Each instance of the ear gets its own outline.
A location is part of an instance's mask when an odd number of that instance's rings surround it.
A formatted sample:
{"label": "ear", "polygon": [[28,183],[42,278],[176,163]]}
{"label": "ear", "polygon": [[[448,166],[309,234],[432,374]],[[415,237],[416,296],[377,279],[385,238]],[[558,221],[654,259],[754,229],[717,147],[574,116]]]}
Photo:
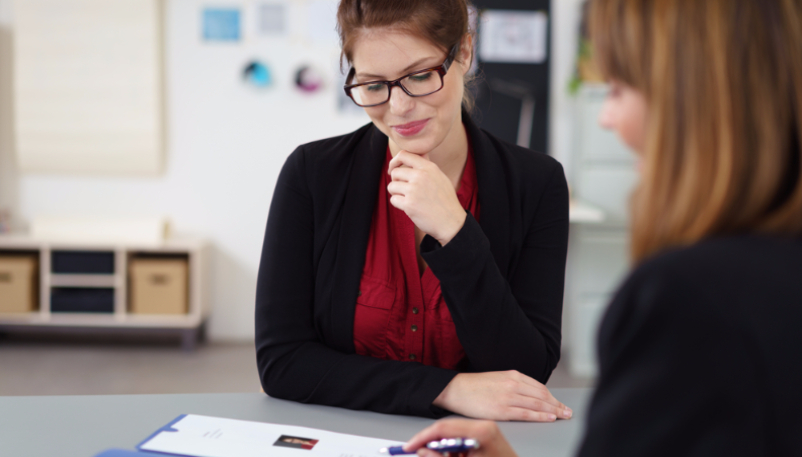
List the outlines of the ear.
{"label": "ear", "polygon": [[461,41],[459,52],[459,60],[462,64],[463,68],[463,75],[467,74],[470,69],[472,65],[473,53],[473,38],[470,33],[466,33],[463,37]]}

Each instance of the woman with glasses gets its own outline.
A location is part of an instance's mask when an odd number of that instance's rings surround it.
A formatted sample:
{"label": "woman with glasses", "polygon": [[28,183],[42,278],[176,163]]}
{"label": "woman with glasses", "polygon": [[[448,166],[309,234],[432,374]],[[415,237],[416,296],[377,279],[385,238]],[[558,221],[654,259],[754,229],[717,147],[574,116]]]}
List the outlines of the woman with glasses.
{"label": "woman with glasses", "polygon": [[302,145],[289,157],[279,177],[269,215],[258,281],[256,316],[256,342],[259,373],[264,390],[271,396],[305,402],[391,413],[439,417],[451,412],[486,419],[544,421],[570,417],[571,411],[552,396],[544,385],[560,357],[562,299],[568,228],[568,192],[561,165],[548,156],[505,143],[478,128],[467,113],[472,103],[465,86],[473,55],[466,0],[342,0],[338,13],[343,55],[351,67],[344,91],[370,116],[372,123],[347,135]]}

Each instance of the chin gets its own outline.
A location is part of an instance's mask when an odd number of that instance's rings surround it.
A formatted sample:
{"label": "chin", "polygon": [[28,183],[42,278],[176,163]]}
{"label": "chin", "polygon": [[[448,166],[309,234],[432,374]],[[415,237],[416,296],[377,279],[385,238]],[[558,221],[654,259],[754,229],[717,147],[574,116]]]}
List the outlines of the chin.
{"label": "chin", "polygon": [[420,155],[426,154],[434,150],[438,143],[435,139],[428,135],[420,137],[406,138],[399,135],[392,135],[391,140],[403,150]]}

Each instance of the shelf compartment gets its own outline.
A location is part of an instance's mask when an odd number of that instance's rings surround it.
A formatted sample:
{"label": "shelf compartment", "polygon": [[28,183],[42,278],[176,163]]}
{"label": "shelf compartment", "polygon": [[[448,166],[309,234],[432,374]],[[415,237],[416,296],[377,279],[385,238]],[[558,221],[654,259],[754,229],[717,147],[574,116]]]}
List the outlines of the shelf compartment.
{"label": "shelf compartment", "polygon": [[51,272],[55,274],[94,274],[113,275],[115,272],[115,253],[112,251],[89,251],[67,250],[53,250],[51,254]]}
{"label": "shelf compartment", "polygon": [[20,314],[25,315],[38,311],[39,261],[39,253],[26,251],[0,251],[0,314]]}
{"label": "shelf compartment", "polygon": [[131,256],[129,260],[128,271],[129,291],[128,312],[137,315],[186,315],[189,311],[189,260],[187,255],[156,255],[139,253]]}
{"label": "shelf compartment", "polygon": [[112,287],[51,287],[51,297],[50,310],[53,313],[97,313],[110,314],[114,313],[115,295],[115,289]]}

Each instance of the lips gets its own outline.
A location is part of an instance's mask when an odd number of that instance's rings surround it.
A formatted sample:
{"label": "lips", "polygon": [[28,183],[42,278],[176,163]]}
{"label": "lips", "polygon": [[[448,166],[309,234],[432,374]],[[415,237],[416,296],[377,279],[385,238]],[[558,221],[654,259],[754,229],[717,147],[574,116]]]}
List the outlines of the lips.
{"label": "lips", "polygon": [[411,136],[415,135],[421,131],[428,123],[429,119],[418,121],[414,121],[406,124],[400,125],[396,125],[392,127],[396,132],[403,136]]}

